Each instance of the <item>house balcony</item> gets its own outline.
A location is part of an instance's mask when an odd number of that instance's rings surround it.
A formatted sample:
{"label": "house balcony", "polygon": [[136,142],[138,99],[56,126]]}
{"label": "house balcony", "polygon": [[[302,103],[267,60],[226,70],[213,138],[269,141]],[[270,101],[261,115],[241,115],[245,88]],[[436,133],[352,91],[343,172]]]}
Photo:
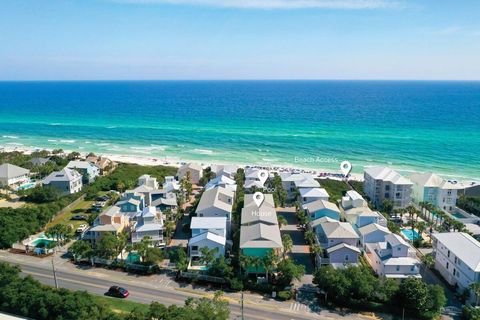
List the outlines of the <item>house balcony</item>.
{"label": "house balcony", "polygon": [[143,233],[132,233],[131,239],[132,243],[136,243],[141,242],[144,237],[150,237],[152,242],[155,243],[157,243],[157,245],[164,245],[164,239],[163,234],[161,235],[154,235]]}

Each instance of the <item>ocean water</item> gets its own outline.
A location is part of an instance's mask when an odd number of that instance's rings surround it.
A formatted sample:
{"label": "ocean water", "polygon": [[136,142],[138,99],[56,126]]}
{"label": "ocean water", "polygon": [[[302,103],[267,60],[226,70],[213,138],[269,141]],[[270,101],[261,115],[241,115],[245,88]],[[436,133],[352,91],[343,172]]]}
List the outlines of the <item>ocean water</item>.
{"label": "ocean water", "polygon": [[54,148],[188,160],[258,164],[289,165],[299,167],[337,169],[342,160],[352,161],[354,172],[362,172],[363,166],[383,164],[404,171],[433,171],[450,177],[480,179],[480,82],[372,81],[165,81],[113,82],[0,82],[0,145]]}

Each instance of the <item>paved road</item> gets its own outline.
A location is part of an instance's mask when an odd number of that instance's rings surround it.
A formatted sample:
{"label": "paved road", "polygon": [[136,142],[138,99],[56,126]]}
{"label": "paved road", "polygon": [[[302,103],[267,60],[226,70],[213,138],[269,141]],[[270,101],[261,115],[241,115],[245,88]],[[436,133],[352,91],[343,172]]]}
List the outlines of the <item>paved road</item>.
{"label": "paved road", "polygon": [[[171,287],[167,282],[159,283],[153,280],[149,282],[141,281],[135,281],[135,277],[129,280],[121,278],[116,278],[112,282],[111,277],[103,276],[95,276],[80,270],[70,270],[58,268],[56,274],[59,287],[75,290],[85,290],[94,294],[103,295],[111,285],[117,285],[126,287],[131,293],[128,299],[134,301],[142,303],[149,303],[152,301],[157,301],[167,305],[175,304],[178,305],[183,305],[186,298],[191,297],[196,298],[209,295],[204,292],[197,292],[176,287]],[[312,312],[303,304],[296,302],[280,302],[260,304],[247,301],[244,306],[244,315],[245,319],[259,320],[268,319],[290,320],[297,319],[301,320],[314,319],[369,319],[357,314],[344,316],[329,312],[325,310],[321,310],[317,313]],[[47,285],[54,286],[54,279],[52,270],[47,264],[33,264],[30,262],[24,262],[19,259],[13,260],[4,255],[0,255],[0,260],[6,261],[20,266],[23,273],[31,276],[41,282]],[[232,319],[241,319],[240,301],[227,297],[230,306]]]}

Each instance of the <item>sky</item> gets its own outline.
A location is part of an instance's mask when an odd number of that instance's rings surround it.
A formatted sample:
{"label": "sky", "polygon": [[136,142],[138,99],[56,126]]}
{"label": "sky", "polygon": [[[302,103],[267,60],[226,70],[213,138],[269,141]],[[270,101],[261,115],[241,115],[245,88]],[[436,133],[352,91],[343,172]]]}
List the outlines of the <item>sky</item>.
{"label": "sky", "polygon": [[446,80],[480,80],[480,1],[475,0],[43,0],[1,0],[0,5],[0,80],[105,80],[194,79],[363,79]]}

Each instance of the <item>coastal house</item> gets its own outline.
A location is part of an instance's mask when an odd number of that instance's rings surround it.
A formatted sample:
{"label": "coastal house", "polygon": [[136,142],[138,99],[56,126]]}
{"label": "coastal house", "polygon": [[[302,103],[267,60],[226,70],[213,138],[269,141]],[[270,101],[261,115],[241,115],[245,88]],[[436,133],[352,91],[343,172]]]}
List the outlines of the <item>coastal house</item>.
{"label": "coastal house", "polygon": [[237,186],[235,180],[232,179],[227,176],[223,175],[219,175],[221,176],[216,176],[215,178],[210,180],[205,186],[205,190],[208,190],[217,187],[223,187],[228,189],[232,191],[232,192],[236,192]]}
{"label": "coastal house", "polygon": [[342,208],[345,210],[352,208],[356,208],[367,207],[368,205],[367,201],[356,191],[354,190],[351,190],[347,191],[345,196],[342,197],[341,202]]}
{"label": "coastal house", "polygon": [[299,188],[298,190],[300,194],[300,201],[302,204],[306,204],[317,200],[321,200],[328,201],[329,199],[329,195],[327,191],[323,188]]}
{"label": "coastal house", "polygon": [[135,218],[135,222],[132,227],[131,238],[132,243],[142,242],[140,241],[147,236],[150,237],[154,246],[159,247],[165,245],[163,234],[164,226],[162,213],[152,206],[148,207],[145,207],[142,211],[137,214]]}
{"label": "coastal house", "polygon": [[150,188],[151,189],[159,189],[159,185],[156,178],[151,176],[147,174],[144,174],[138,178],[137,186],[145,186]]}
{"label": "coastal house", "polygon": [[[480,243],[467,233],[454,232],[448,233],[437,233],[432,235],[433,241],[433,254],[435,258],[435,268],[449,284],[457,288],[459,293],[469,288],[470,284],[480,281]],[[471,291],[471,300],[474,301],[475,297]]]}
{"label": "coastal house", "polygon": [[246,194],[244,197],[244,206],[241,212],[241,226],[247,226],[262,223],[268,225],[276,225],[278,228],[278,223],[277,214],[275,208],[274,200],[272,194],[264,194],[264,200],[259,207],[255,202],[252,194]]}
{"label": "coastal house", "polygon": [[29,161],[33,166],[42,166],[49,162],[50,160],[49,158],[37,157],[33,158]]}
{"label": "coastal house", "polygon": [[216,177],[221,176],[226,176],[230,178],[231,179],[235,179],[235,176],[237,172],[240,167],[236,165],[212,165],[211,168],[212,172],[214,172],[216,176]]}
{"label": "coastal house", "polygon": [[180,185],[178,180],[176,180],[174,176],[165,176],[165,180],[162,186],[162,188],[166,190],[168,192],[172,192],[180,190]]}
{"label": "coastal house", "polygon": [[[256,168],[249,168],[245,169],[245,177],[244,188],[245,190],[254,189],[263,189],[265,186],[265,182],[268,178],[269,173],[265,170],[263,170]],[[260,179],[260,178],[261,173],[262,174],[268,175],[262,179]]]}
{"label": "coastal house", "polygon": [[93,164],[99,168],[99,172],[101,176],[108,174],[114,170],[118,165],[117,163],[113,161],[108,158],[100,156],[90,156],[86,158],[86,162],[87,161]]}
{"label": "coastal house", "polygon": [[357,230],[360,237],[360,241],[363,246],[368,243],[373,243],[384,242],[387,235],[391,234],[391,233],[387,227],[380,225],[376,223],[373,223],[366,225],[359,228]]}
{"label": "coastal house", "polygon": [[315,200],[315,201],[305,204],[302,207],[310,218],[310,220],[314,220],[318,219],[322,217],[328,217],[338,221],[340,218],[340,211],[338,207],[334,203],[324,200]]}
{"label": "coastal house", "polygon": [[399,235],[391,233],[385,236],[385,242],[365,243],[365,257],[368,262],[376,273],[380,276],[384,276],[388,278],[397,279],[401,280],[410,277],[421,278],[420,271],[420,262],[416,257],[415,250]]}
{"label": "coastal house", "polygon": [[325,258],[319,258],[317,254],[316,261],[317,265],[327,263],[331,265],[336,269],[343,268],[348,265],[358,265],[358,259],[361,252],[360,249],[355,246],[350,245],[346,243],[340,243],[336,245],[328,248],[327,247]]}
{"label": "coastal house", "polygon": [[[251,257],[263,258],[272,250],[278,254],[282,253],[283,247],[279,226],[273,198],[272,194],[264,194],[264,201],[258,206],[255,202],[252,194],[246,194],[244,200],[244,207],[241,214],[240,243],[240,248],[243,255]],[[255,273],[264,272],[258,268],[248,267],[247,272]]]}
{"label": "coastal house", "polygon": [[83,234],[82,239],[89,241],[93,244],[91,245],[96,245],[100,239],[104,234],[109,233],[116,235],[128,230],[130,222],[129,217],[120,211],[120,207],[116,206],[113,206],[106,211],[100,214],[94,222],[93,226]]}
{"label": "coastal house", "polygon": [[457,190],[460,188],[455,184],[443,179],[439,176],[433,173],[424,173],[422,174],[414,174],[410,176],[410,179],[413,183],[413,199],[417,204],[421,202],[427,202],[432,204],[436,207],[448,212],[453,212],[455,208],[457,199]]}
{"label": "coastal house", "polygon": [[413,183],[408,179],[402,176],[397,172],[387,167],[379,166],[377,167],[370,167],[365,169],[364,176],[364,189],[365,193],[370,199],[377,209],[382,207],[383,200],[391,200],[393,204],[394,208],[406,208],[411,202],[412,187]]}
{"label": "coastal house", "polygon": [[314,231],[317,236],[318,244],[320,244],[323,248],[327,248],[335,246],[341,243],[344,243],[352,246],[357,247],[359,241],[359,237],[358,235],[350,224],[346,222],[334,221],[328,220],[327,217],[324,217],[325,221],[321,223],[314,227]]}
{"label": "coastal house", "polygon": [[21,167],[6,163],[0,165],[0,187],[6,187],[15,185],[19,185],[23,183],[26,183],[30,181],[30,171]]}
{"label": "coastal house", "polygon": [[60,171],[55,171],[46,177],[42,182],[43,185],[48,185],[54,187],[60,191],[64,195],[72,194],[81,191],[83,184],[82,179],[83,181],[83,177],[78,171],[67,168],[65,168]]}
{"label": "coastal house", "polygon": [[222,187],[216,187],[209,190],[204,191],[196,209],[196,215],[199,217],[226,217],[227,221],[227,229],[230,230],[232,208],[234,200],[234,193],[230,190],[226,188]]}
{"label": "coastal house", "polygon": [[90,162],[86,161],[83,161],[73,160],[68,163],[66,167],[77,171],[83,176],[83,181],[82,179],[83,184],[88,184],[94,182],[96,178],[100,173],[100,169],[95,165]]}
{"label": "coastal house", "polygon": [[128,190],[122,196],[121,200],[115,204],[121,208],[121,212],[132,212],[136,213],[143,210],[143,209],[146,205],[145,204],[145,198],[144,194],[135,192],[136,191]]}
{"label": "coastal house", "polygon": [[[169,210],[175,214],[178,210],[178,205],[177,196],[175,193],[171,192],[162,192],[158,193],[155,193],[151,194],[152,201],[151,202],[151,206],[155,207],[159,210],[163,212]],[[160,190],[162,191],[166,190],[164,189]]]}
{"label": "coastal house", "polygon": [[312,174],[308,173],[302,173],[281,172],[279,175],[282,181],[282,186],[287,192],[287,197],[292,200],[297,194],[299,188],[320,188],[320,183],[316,180]]}
{"label": "coastal house", "polygon": [[194,163],[190,163],[183,165],[178,169],[177,173],[177,177],[179,181],[187,176],[187,172],[190,172],[191,182],[194,184],[199,184],[201,177],[202,179],[203,173],[203,169],[201,165]]}
{"label": "coastal house", "polygon": [[385,227],[387,226],[388,221],[382,214],[377,211],[373,211],[368,207],[359,207],[355,208],[351,208],[347,210],[344,210],[344,214],[346,221],[347,221],[354,225],[358,228],[374,223],[378,224]]}
{"label": "coastal house", "polygon": [[199,261],[202,256],[201,250],[205,247],[211,250],[216,250],[215,254],[216,258],[225,255],[227,243],[227,222],[226,217],[192,217],[190,228],[191,228],[192,236],[189,240],[188,245],[188,254],[190,258],[190,269],[195,269],[195,267],[202,267],[202,263]]}

